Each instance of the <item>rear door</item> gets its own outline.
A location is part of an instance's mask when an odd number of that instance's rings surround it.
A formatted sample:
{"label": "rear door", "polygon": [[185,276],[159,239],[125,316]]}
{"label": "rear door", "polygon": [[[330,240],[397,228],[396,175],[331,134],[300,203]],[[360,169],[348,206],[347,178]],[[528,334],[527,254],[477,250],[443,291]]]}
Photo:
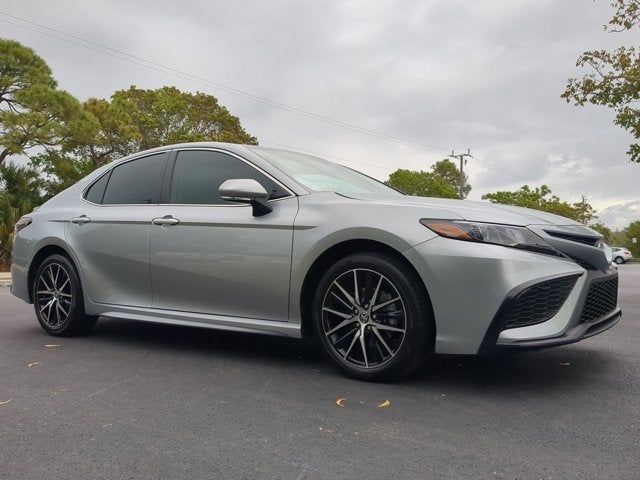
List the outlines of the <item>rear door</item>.
{"label": "rear door", "polygon": [[[169,164],[164,203],[159,206],[150,234],[151,273],[154,308],[282,321],[287,321],[294,216],[298,209],[297,197],[256,167],[237,156],[224,151],[201,149],[180,150]],[[217,189],[226,179],[255,179],[272,193],[272,213],[259,217],[252,216],[252,206],[231,203],[221,199]]]}
{"label": "rear door", "polygon": [[83,272],[85,292],[93,302],[108,304],[145,307],[151,306],[151,291],[149,265],[149,237],[150,223],[158,207],[162,183],[169,154],[164,152],[138,158],[121,164],[110,170],[88,188],[77,208],[78,214],[72,218],[67,233],[67,241],[77,256]]}

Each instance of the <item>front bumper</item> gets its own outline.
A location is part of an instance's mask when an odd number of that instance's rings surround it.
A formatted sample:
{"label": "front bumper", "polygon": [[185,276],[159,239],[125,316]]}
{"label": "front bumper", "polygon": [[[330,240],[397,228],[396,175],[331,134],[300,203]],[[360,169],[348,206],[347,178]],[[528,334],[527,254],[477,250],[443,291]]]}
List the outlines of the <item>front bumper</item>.
{"label": "front bumper", "polygon": [[574,343],[596,335],[605,331],[617,324],[621,320],[622,313],[620,308],[617,308],[609,314],[590,322],[583,322],[569,329],[560,336],[542,339],[522,340],[511,342],[507,342],[499,340],[495,343],[483,344],[479,353],[481,355],[493,355],[504,352],[523,350],[533,350]]}
{"label": "front bumper", "polygon": [[[603,332],[617,324],[621,317],[622,311],[617,305],[617,297],[611,305],[603,308],[594,315],[593,311],[594,298],[597,293],[593,287],[614,283],[616,298],[618,274],[617,269],[611,268],[606,271],[587,271],[576,285],[573,292],[567,299],[564,306],[569,320],[563,325],[561,330],[542,336],[538,335],[549,327],[543,324],[505,330],[504,322],[505,318],[504,311],[509,301],[509,295],[496,314],[484,338],[478,353],[482,355],[490,355],[504,351],[537,349],[573,343]],[[553,323],[552,319],[544,323]]]}
{"label": "front bumper", "polygon": [[[609,267],[606,271],[584,268],[572,260],[493,245],[463,242],[437,237],[403,252],[416,269],[429,293],[436,327],[435,352],[445,354],[488,354],[509,349],[539,348],[573,342],[601,332],[612,326],[619,320],[620,312],[615,306],[590,318],[581,318],[591,286],[597,283],[617,278],[617,270]],[[504,329],[504,304],[522,289],[549,279],[568,278],[574,278],[575,283],[559,309],[550,317],[538,323]]]}

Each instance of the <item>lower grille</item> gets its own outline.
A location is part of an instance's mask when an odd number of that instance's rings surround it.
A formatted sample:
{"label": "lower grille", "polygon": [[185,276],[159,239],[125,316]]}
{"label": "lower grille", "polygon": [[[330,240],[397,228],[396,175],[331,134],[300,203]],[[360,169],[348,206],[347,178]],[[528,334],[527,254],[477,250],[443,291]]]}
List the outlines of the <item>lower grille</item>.
{"label": "lower grille", "polygon": [[575,276],[565,277],[541,282],[527,288],[517,295],[510,307],[506,313],[504,322],[503,329],[515,328],[533,325],[544,322],[555,316],[562,306],[571,292],[579,276]]}
{"label": "lower grille", "polygon": [[595,283],[590,286],[583,310],[581,316],[581,321],[586,322],[594,320],[607,314],[614,310],[617,305],[618,277]]}

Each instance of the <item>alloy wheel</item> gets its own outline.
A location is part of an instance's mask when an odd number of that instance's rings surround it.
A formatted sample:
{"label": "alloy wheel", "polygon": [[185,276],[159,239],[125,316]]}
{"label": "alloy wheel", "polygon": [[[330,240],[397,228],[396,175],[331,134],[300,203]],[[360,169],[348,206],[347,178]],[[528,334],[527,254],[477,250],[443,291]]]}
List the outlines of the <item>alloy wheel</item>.
{"label": "alloy wheel", "polygon": [[36,295],[35,301],[42,320],[49,327],[55,329],[61,327],[68,318],[72,310],[72,301],[71,278],[64,266],[58,263],[49,263],[41,272],[37,282]]}
{"label": "alloy wheel", "polygon": [[344,361],[361,368],[374,368],[385,364],[394,358],[399,351],[405,338],[407,325],[406,320],[406,311],[402,298],[394,284],[385,276],[371,269],[351,269],[341,275],[332,282],[325,294],[322,306],[322,323],[323,331],[331,347]]}

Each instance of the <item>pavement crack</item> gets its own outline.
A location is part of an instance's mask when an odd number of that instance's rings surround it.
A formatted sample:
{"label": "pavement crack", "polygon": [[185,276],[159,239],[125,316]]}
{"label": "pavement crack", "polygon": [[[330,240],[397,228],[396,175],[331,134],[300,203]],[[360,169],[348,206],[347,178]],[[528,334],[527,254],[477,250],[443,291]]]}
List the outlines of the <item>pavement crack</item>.
{"label": "pavement crack", "polygon": [[128,377],[120,381],[110,384],[105,387],[100,389],[85,396],[80,399],[82,402],[82,400],[86,400],[90,398],[105,392],[111,389],[129,381],[135,378],[137,378],[137,375],[133,375],[135,376]]}

